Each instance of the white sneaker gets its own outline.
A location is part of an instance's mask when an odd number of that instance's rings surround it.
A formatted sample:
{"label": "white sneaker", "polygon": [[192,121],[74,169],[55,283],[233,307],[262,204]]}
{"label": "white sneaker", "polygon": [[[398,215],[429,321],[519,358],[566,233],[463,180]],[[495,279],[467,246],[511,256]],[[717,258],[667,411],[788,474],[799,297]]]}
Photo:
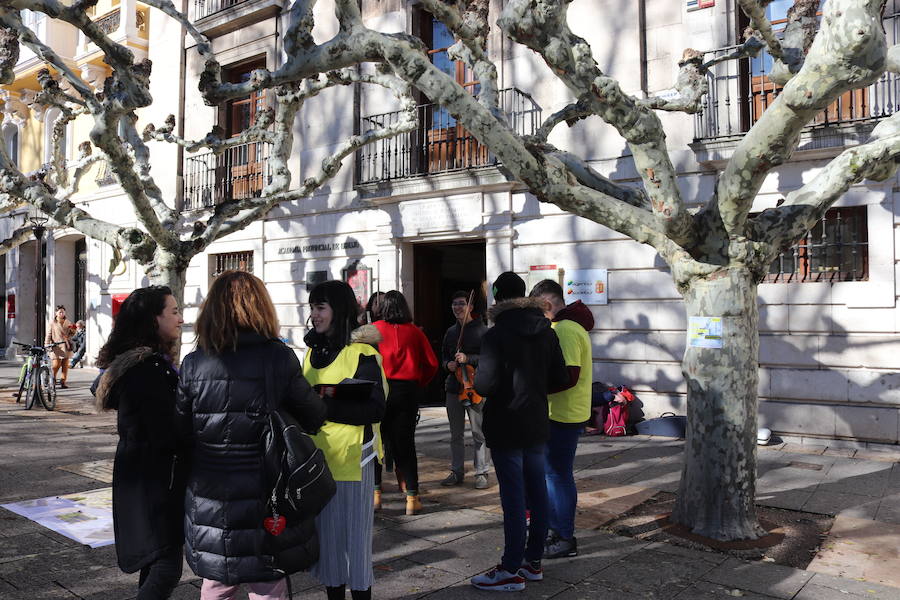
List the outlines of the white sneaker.
{"label": "white sneaker", "polygon": [[528,581],[543,581],[543,572],[540,560],[530,562],[524,561],[517,574]]}
{"label": "white sneaker", "polygon": [[505,570],[499,565],[485,573],[474,577],[471,580],[472,585],[478,589],[492,591],[521,591],[525,589],[525,578],[518,573],[513,574]]}

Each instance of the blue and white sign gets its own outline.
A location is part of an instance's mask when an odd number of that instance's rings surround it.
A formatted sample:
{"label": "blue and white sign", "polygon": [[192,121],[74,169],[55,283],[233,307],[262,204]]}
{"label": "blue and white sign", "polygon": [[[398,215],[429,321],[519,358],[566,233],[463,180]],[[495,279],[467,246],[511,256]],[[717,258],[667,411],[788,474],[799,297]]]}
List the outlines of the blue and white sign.
{"label": "blue and white sign", "polygon": [[563,288],[566,305],[580,299],[585,304],[608,304],[608,273],[607,269],[584,269],[566,271]]}

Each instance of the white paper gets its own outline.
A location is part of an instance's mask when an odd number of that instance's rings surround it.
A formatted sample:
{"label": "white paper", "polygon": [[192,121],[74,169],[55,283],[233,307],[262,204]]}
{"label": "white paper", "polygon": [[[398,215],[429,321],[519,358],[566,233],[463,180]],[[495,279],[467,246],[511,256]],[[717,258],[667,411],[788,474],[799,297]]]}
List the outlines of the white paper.
{"label": "white paper", "polygon": [[688,341],[689,346],[693,347],[712,348],[723,348],[723,338],[722,317],[703,317],[693,316],[689,318]]}
{"label": "white paper", "polygon": [[0,505],[5,509],[34,521],[45,527],[77,542],[95,548],[114,544],[111,486],[86,492],[55,496]]}

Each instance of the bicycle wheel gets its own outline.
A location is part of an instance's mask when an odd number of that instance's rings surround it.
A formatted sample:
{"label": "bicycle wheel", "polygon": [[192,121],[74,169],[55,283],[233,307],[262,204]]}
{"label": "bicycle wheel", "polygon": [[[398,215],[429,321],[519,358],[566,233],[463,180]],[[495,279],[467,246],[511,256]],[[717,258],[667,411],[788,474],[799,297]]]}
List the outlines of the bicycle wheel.
{"label": "bicycle wheel", "polygon": [[50,411],[54,410],[56,403],[56,392],[55,381],[49,368],[41,365],[39,373],[40,382],[39,389],[39,395],[41,402],[46,410]]}
{"label": "bicycle wheel", "polygon": [[25,393],[25,409],[29,410],[33,407],[36,398],[38,385],[37,376],[37,368],[33,366],[30,371],[27,378]]}

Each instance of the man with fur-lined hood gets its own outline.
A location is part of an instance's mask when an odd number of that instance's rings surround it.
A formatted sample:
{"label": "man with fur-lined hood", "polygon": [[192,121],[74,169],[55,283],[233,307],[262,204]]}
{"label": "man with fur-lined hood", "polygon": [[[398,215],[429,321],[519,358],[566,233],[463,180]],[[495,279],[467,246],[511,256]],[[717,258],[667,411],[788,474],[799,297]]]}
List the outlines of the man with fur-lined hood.
{"label": "man with fur-lined hood", "polygon": [[[548,390],[566,386],[569,377],[558,339],[543,311],[543,301],[525,297],[525,283],[516,273],[504,272],[493,284],[492,292],[496,303],[487,314],[495,325],[483,335],[479,367],[475,379],[475,390],[485,398],[483,429],[487,445],[491,450],[499,485],[504,518],[505,549],[500,565],[472,579],[472,584],[480,589],[514,592],[525,588],[525,582],[543,579],[541,564],[548,524],[548,499],[544,476],[544,452],[549,433]],[[530,510],[530,525],[526,526],[526,508]]]}

